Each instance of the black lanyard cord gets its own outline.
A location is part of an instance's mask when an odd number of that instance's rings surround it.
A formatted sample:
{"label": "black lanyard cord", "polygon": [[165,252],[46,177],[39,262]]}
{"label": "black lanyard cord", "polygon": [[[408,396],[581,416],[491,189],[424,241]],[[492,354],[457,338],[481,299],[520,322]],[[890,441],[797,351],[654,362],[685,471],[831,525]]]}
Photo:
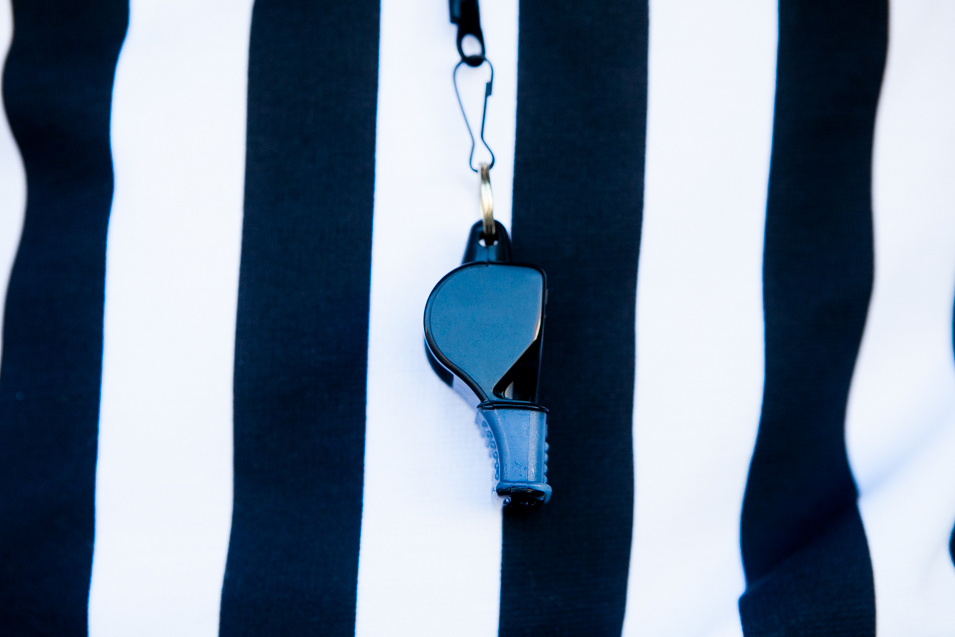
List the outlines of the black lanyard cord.
{"label": "black lanyard cord", "polygon": [[[462,62],[472,67],[478,67],[485,59],[485,47],[482,29],[480,23],[480,15],[478,0],[449,0],[450,18],[451,22],[458,25],[458,30],[456,42],[458,51],[461,57]],[[470,35],[479,42],[481,49],[479,54],[471,55],[466,55],[462,45],[464,38]]]}

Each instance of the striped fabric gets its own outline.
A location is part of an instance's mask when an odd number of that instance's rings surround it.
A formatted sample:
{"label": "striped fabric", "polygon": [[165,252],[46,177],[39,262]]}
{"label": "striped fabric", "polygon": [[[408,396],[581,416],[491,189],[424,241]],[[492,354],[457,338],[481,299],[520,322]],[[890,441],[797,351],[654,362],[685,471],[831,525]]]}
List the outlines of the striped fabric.
{"label": "striped fabric", "polygon": [[[955,4],[950,0],[541,1],[483,0],[482,27],[496,76],[485,130],[494,153],[495,216],[511,230],[515,259],[545,268],[549,291],[539,399],[548,409],[552,502],[529,512],[504,511],[491,492],[492,468],[469,407],[433,374],[423,351],[421,313],[432,286],[460,261],[469,226],[478,219],[477,180],[466,164],[469,143],[449,78],[457,57],[446,3],[390,0],[0,0],[0,51],[5,51],[0,129],[0,291],[4,299],[0,366],[0,634],[13,636],[500,635],[950,637],[955,634],[955,81]],[[478,116],[487,70],[462,70],[465,107]]]}

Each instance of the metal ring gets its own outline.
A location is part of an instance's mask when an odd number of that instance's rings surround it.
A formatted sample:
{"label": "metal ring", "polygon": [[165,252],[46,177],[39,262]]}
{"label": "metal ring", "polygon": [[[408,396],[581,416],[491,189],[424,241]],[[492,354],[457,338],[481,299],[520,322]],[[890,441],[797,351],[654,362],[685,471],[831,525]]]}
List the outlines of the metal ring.
{"label": "metal ring", "polygon": [[495,223],[493,215],[493,198],[489,175],[490,167],[486,162],[479,165],[480,180],[480,196],[483,219],[483,228],[486,242],[489,246],[495,235]]}

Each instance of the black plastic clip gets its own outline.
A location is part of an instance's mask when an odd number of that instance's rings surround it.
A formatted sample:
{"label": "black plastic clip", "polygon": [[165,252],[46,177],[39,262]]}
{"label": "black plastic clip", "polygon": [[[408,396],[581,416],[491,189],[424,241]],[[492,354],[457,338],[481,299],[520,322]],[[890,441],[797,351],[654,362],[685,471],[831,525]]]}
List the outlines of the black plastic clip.
{"label": "black plastic clip", "polygon": [[[450,16],[451,23],[458,25],[457,41],[457,49],[463,62],[472,67],[480,66],[485,58],[485,47],[482,29],[480,23],[480,16],[478,0],[449,0]],[[481,49],[479,54],[471,55],[466,55],[462,45],[464,38],[469,35],[473,37],[479,42]]]}

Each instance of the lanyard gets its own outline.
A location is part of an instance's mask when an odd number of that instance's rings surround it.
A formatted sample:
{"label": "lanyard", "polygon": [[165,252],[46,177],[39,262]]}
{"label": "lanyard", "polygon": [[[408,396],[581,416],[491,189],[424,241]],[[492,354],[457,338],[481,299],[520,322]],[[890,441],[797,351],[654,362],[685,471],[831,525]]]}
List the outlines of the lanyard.
{"label": "lanyard", "polygon": [[[461,61],[472,67],[478,67],[486,59],[483,32],[481,28],[478,0],[449,0],[450,6],[450,15],[451,23],[458,25],[457,44],[457,49],[461,57]],[[479,54],[467,56],[463,50],[463,41],[466,36],[473,36],[480,45],[481,49]]]}

